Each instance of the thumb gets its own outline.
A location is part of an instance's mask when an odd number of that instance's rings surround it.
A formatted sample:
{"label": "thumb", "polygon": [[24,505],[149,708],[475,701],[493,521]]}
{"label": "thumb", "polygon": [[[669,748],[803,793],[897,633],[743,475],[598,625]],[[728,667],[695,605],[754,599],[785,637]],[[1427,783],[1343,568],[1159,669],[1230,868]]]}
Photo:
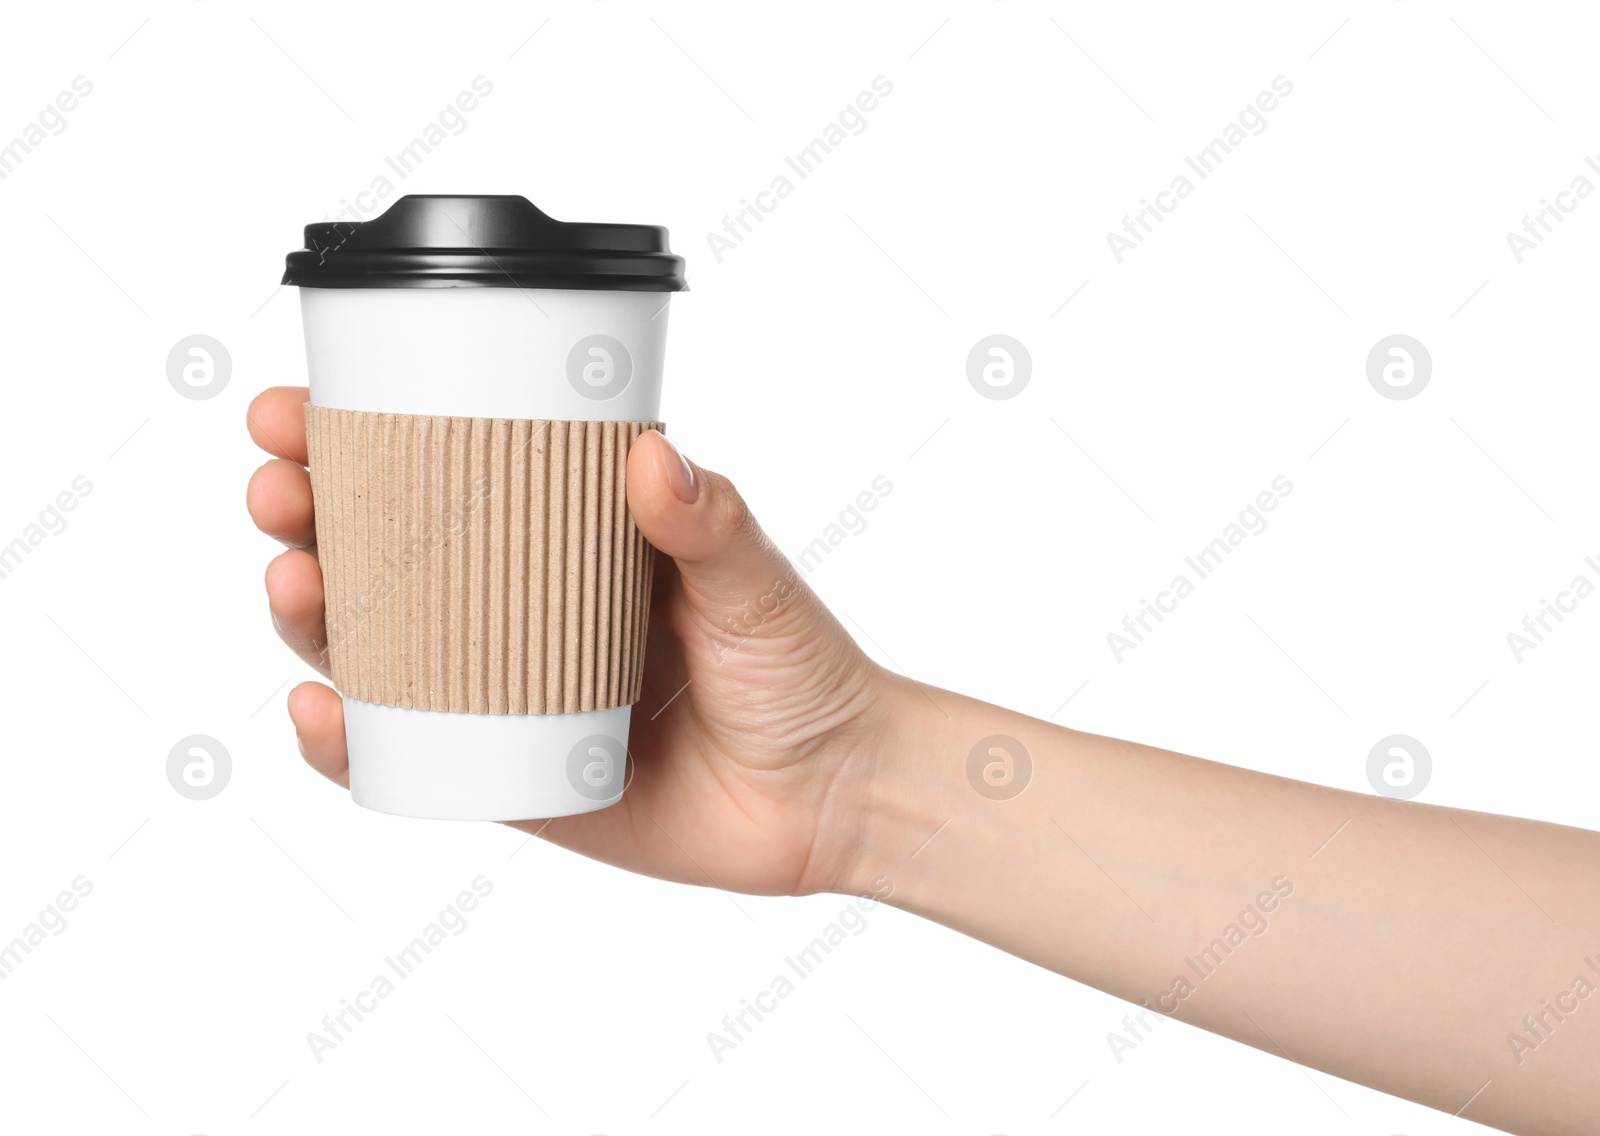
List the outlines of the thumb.
{"label": "thumb", "polygon": [[633,519],[644,536],[659,552],[676,560],[685,598],[717,627],[750,626],[773,619],[785,608],[807,606],[791,602],[810,596],[792,565],[762,530],[729,479],[692,464],[665,435],[653,430],[640,435],[629,451],[626,492]]}

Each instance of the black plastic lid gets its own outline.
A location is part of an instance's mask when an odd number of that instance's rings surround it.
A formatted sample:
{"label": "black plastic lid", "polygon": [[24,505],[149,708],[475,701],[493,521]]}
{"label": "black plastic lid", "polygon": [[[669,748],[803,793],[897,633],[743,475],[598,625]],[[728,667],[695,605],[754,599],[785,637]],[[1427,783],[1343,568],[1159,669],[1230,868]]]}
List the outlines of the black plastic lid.
{"label": "black plastic lid", "polygon": [[289,253],[283,285],[328,288],[387,288],[520,287],[667,292],[685,290],[684,259],[669,252],[667,230],[661,226],[562,222],[549,217],[521,195],[405,195],[371,221],[315,223],[305,226],[305,248]]}

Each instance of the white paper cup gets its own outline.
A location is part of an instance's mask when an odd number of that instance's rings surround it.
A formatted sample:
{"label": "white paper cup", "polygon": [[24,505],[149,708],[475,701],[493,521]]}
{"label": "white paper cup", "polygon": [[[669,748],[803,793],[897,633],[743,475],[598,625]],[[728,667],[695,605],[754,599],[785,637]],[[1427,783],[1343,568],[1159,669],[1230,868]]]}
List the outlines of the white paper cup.
{"label": "white paper cup", "polygon": [[[666,231],[644,226],[562,226],[521,198],[407,198],[328,249],[326,226],[308,227],[308,250],[291,255],[285,283],[300,284],[312,407],[375,414],[494,419],[646,423],[658,421],[669,295],[682,287],[681,261],[666,251]],[[555,713],[467,712],[363,700],[344,694],[352,796],[358,805],[386,813],[437,819],[514,820],[593,812],[620,799],[626,779],[631,704]],[[329,636],[365,634],[363,626],[337,626],[330,610]],[[504,587],[528,586],[507,576]],[[638,248],[657,239],[659,250]],[[383,221],[403,215],[385,231]],[[358,498],[360,486],[342,488]]]}

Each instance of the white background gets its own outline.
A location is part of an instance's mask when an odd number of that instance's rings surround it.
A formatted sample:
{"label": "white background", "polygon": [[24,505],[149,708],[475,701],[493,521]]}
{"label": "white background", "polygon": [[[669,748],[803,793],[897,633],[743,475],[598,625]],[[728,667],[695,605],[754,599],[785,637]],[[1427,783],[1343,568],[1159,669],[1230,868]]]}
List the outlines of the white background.
{"label": "white background", "polygon": [[[894,491],[809,579],[881,662],[1043,718],[1363,792],[1372,743],[1395,732],[1419,738],[1435,761],[1422,800],[1594,826],[1597,788],[1591,713],[1600,600],[1590,601],[1518,663],[1505,637],[1600,552],[1590,508],[1595,405],[1591,299],[1600,202],[1590,198],[1519,265],[1505,239],[1600,152],[1592,27],[1583,8],[1409,3],[1081,8],[1025,3],[654,6],[607,1],[567,5],[32,5],[6,13],[0,141],[21,130],[79,74],[94,90],[0,185],[7,386],[0,543],[10,542],[79,474],[94,490],[0,586],[7,739],[0,833],[0,939],[10,940],[79,874],[94,891],[0,986],[5,1125],[37,1132],[541,1131],[580,1133],[907,1128],[968,1133],[1188,1128],[1257,1132],[1459,1133],[1473,1126],[1172,1023],[1117,1061],[1108,1046],[1122,1003],[886,907],[719,1065],[705,1039],[848,902],[746,898],[630,877],[499,827],[411,821],[363,812],[301,764],[282,702],[307,673],[271,633],[259,576],[275,547],[251,528],[242,495],[259,455],[243,432],[246,402],[262,386],[304,381],[296,296],[275,283],[304,223],[334,215],[479,74],[494,90],[396,192],[522,192],[560,219],[666,223],[694,289],[674,302],[664,417],[693,458],[734,476],[779,544],[796,554],[880,473]],[[319,1065],[305,1038],[477,875],[495,890],[452,938]],[[1117,663],[1104,638],[1281,473],[1295,491],[1146,643]],[[1294,94],[1119,265],[1105,238],[1280,74]],[[894,92],[720,264],[705,239],[881,74]],[[212,801],[185,800],[166,783],[167,751],[189,734],[212,735],[233,755],[232,782]],[[964,373],[973,343],[1000,332],[1028,346],[1033,378],[1017,398],[979,398]],[[1420,397],[1390,401],[1367,383],[1368,349],[1394,332],[1426,344],[1434,374]],[[197,332],[226,344],[233,375],[216,398],[180,398],[164,373],[171,345]]]}

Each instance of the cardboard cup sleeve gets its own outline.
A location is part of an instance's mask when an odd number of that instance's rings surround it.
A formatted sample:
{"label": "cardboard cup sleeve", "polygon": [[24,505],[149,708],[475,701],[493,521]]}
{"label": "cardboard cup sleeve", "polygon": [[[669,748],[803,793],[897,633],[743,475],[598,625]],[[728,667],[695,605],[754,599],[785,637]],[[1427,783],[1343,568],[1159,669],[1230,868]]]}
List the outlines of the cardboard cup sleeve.
{"label": "cardboard cup sleeve", "polygon": [[625,468],[630,445],[641,433],[661,423],[448,417],[351,411],[307,405],[306,425],[319,557],[325,585],[329,661],[335,686],[348,697],[385,706],[484,714],[567,713],[631,705],[639,698],[655,553],[634,525],[625,500]]}

